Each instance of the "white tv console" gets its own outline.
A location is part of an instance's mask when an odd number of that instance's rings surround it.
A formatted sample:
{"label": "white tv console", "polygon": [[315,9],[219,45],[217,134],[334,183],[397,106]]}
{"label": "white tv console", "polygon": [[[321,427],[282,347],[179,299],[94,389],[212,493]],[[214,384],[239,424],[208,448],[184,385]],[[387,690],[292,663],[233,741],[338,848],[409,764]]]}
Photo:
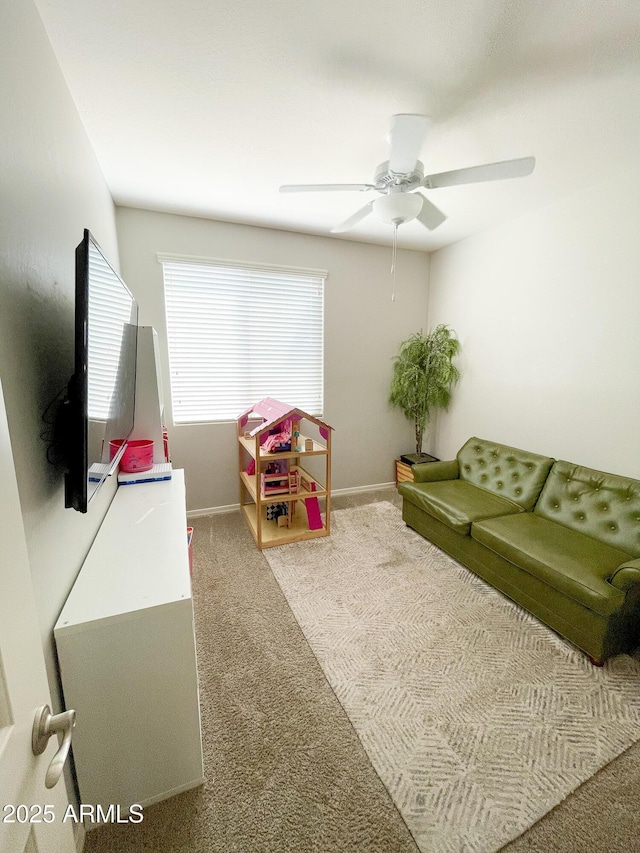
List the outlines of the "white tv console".
{"label": "white tv console", "polygon": [[104,806],[119,804],[124,813],[132,804],[148,805],[203,783],[203,768],[195,640],[187,541],[184,472],[175,469],[171,480],[119,487],[54,629],[66,708],[74,708],[78,714],[72,745],[81,802]]}

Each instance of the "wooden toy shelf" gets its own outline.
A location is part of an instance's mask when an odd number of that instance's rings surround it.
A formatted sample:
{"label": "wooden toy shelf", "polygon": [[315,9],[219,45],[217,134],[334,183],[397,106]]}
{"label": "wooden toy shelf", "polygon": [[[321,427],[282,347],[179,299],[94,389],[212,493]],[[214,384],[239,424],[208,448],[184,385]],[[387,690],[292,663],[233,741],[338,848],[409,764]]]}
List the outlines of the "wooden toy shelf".
{"label": "wooden toy shelf", "polygon": [[[330,496],[331,428],[319,419],[274,400],[267,398],[237,419],[239,460],[240,500],[241,509],[259,549],[330,535]],[[266,434],[273,433],[280,423],[292,421],[296,432],[291,441],[291,449],[268,452],[262,445]],[[300,423],[306,419],[319,428],[320,438],[311,438],[300,431]],[[323,472],[311,474],[305,467],[305,459],[319,459],[311,468],[321,468]],[[273,515],[274,505],[280,505],[278,518],[268,518],[268,507]],[[248,433],[247,422],[258,420],[258,424]]]}

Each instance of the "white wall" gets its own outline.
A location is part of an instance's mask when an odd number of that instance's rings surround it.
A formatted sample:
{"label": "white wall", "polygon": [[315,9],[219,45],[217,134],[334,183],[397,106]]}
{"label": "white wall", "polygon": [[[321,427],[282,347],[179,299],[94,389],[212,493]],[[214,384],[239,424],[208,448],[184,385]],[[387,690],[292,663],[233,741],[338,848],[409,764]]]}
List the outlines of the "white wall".
{"label": "white wall", "polygon": [[[332,441],[332,487],[337,490],[391,482],[394,478],[394,460],[400,453],[414,450],[411,426],[397,410],[390,410],[387,401],[393,359],[401,339],[426,326],[429,264],[427,254],[407,250],[398,252],[395,302],[391,303],[390,248],[348,241],[125,208],[117,208],[117,225],[123,276],[139,300],[141,323],[152,325],[158,330],[162,354],[165,401],[170,404],[169,376],[163,294],[162,269],[155,256],[161,252],[325,269],[329,271],[325,293],[325,420],[336,429]],[[188,509],[195,510],[238,504],[239,499],[235,423],[175,427],[168,421],[172,462],[186,471]]]}
{"label": "white wall", "polygon": [[49,677],[55,704],[57,685],[51,631],[114,493],[113,484],[106,485],[86,515],[64,508],[63,471],[46,463],[42,413],[57,393],[65,386],[73,370],[74,252],[86,226],[92,230],[109,256],[118,262],[113,204],[32,0],[5,0],[0,33],[0,365],[34,586]]}
{"label": "white wall", "polygon": [[458,332],[463,347],[460,365],[463,375],[448,412],[438,418],[436,455],[449,459],[469,436],[475,435],[603,470],[640,478],[640,172],[636,170],[590,187],[559,202],[431,255],[430,323],[447,322]]}

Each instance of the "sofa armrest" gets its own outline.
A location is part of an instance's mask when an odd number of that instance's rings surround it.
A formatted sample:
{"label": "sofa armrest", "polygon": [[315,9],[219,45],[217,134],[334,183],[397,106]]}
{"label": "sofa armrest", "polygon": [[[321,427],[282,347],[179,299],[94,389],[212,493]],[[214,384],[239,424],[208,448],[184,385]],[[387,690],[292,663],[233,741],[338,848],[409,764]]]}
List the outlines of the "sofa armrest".
{"label": "sofa armrest", "polygon": [[459,479],[459,468],[457,459],[454,460],[419,463],[412,466],[414,482],[430,482],[454,479]]}
{"label": "sofa armrest", "polygon": [[619,590],[626,592],[636,584],[640,584],[640,558],[636,559],[630,560],[621,565],[614,573],[611,578],[610,583]]}

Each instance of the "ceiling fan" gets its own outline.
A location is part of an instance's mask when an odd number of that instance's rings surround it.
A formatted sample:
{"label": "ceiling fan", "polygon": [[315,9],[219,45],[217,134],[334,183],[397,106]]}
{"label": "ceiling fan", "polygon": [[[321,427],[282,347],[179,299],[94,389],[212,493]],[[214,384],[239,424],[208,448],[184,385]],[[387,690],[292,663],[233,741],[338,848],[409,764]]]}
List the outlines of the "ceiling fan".
{"label": "ceiling fan", "polygon": [[331,229],[332,233],[341,233],[347,231],[373,212],[383,221],[394,226],[416,219],[429,230],[435,229],[446,220],[446,215],[421,192],[421,188],[434,189],[463,184],[524,177],[532,173],[535,165],[535,157],[527,157],[469,167],[425,176],[423,163],[417,159],[425,139],[429,120],[427,116],[415,114],[399,114],[393,116],[389,135],[390,153],[389,160],[377,166],[372,184],[332,184],[282,185],[279,192],[350,191],[375,191],[381,195],[370,201],[339,225]]}

